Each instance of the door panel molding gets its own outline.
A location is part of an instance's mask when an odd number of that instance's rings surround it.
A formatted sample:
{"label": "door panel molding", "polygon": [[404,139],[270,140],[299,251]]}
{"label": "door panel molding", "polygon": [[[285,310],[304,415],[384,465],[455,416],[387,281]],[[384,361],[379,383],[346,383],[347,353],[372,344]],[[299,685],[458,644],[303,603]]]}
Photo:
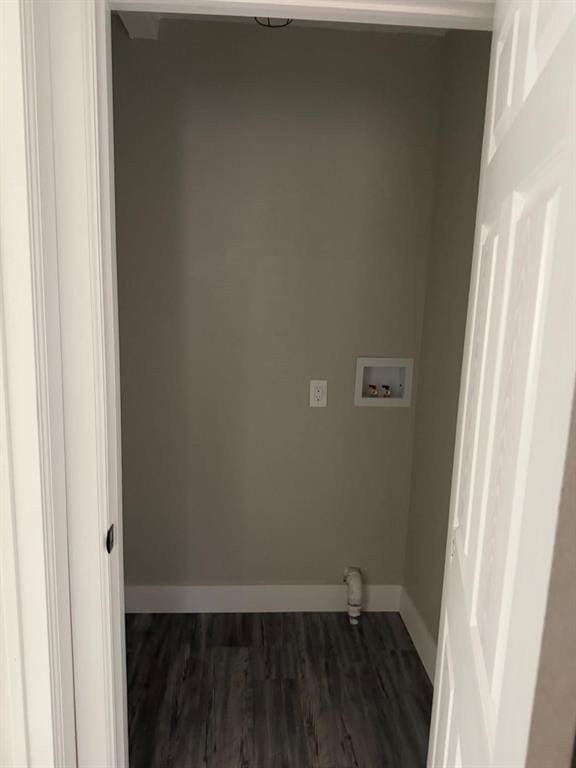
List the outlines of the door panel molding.
{"label": "door panel molding", "polygon": [[[576,14],[560,0],[547,0],[546,7],[537,1],[497,0],[477,223],[477,231],[460,400],[443,599],[443,632],[449,633],[453,650],[452,659],[457,717],[449,723],[437,700],[433,703],[433,743],[459,743],[444,759],[451,765],[459,753],[463,765],[523,765],[526,753],[576,370],[576,228],[574,223],[576,160]],[[430,751],[429,766],[444,765]]]}

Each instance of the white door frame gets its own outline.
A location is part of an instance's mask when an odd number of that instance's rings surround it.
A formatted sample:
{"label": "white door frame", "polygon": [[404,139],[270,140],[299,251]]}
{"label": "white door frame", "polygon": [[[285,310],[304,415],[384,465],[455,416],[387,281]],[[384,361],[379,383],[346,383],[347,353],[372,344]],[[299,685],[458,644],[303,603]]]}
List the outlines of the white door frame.
{"label": "white door frame", "polygon": [[10,766],[75,765],[76,749],[70,621],[66,488],[66,448],[64,444],[57,245],[53,167],[45,163],[39,173],[42,156],[52,141],[49,70],[46,66],[47,48],[46,7],[9,1],[0,3],[0,533],[0,764]]}
{"label": "white door frame", "polygon": [[[266,0],[3,0],[1,7],[2,59],[0,70],[2,101],[0,188],[1,273],[0,312],[0,453],[2,556],[0,571],[2,706],[0,753],[9,765],[104,766],[119,768],[127,764],[125,664],[124,656],[118,346],[111,117],[110,14],[112,10],[166,13],[292,17],[301,19],[471,29],[491,28],[492,0],[396,0]],[[117,543],[111,557],[104,550],[105,531],[114,522]]]}

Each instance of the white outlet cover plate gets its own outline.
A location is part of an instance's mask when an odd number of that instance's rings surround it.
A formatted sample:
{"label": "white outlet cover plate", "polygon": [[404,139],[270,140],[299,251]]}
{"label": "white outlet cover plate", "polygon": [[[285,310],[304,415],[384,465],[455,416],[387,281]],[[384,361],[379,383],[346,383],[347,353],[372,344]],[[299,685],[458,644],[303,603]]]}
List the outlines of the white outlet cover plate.
{"label": "white outlet cover plate", "polygon": [[310,407],[327,407],[327,380],[310,380],[310,394],[309,403]]}

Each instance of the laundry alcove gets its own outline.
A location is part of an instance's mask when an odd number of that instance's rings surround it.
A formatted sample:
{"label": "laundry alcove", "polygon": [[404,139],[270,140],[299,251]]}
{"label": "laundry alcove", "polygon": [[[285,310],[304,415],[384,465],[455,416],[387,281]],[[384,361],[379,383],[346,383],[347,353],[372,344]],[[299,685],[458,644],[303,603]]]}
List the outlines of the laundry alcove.
{"label": "laundry alcove", "polygon": [[[178,700],[176,680],[185,656],[199,662],[196,685],[221,690],[255,676],[248,695],[277,707],[281,722],[293,718],[293,739],[276,731],[255,704],[247,718],[243,694],[219,710],[217,723],[200,707],[192,733],[212,733],[196,753],[200,735],[155,747],[157,764],[173,749],[189,757],[210,746],[214,765],[250,767],[277,749],[285,765],[349,768],[338,750],[344,736],[325,697],[331,682],[315,677],[317,655],[344,672],[341,683],[360,696],[353,650],[366,652],[373,680],[390,658],[402,658],[421,687],[406,707],[417,713],[414,733],[399,715],[392,747],[379,735],[384,729],[377,690],[371,691],[364,706],[374,713],[348,735],[364,749],[359,765],[376,765],[387,750],[408,750],[405,765],[423,765],[439,614],[452,463],[481,154],[490,34],[473,32],[297,22],[278,30],[257,25],[252,18],[163,17],[144,28],[139,14],[112,16],[118,306],[122,398],[124,559],[130,691],[135,703],[130,723],[133,765],[144,765],[148,742],[138,741],[141,732]],[[366,612],[357,631],[346,624],[343,568],[356,565],[362,569]],[[325,753],[318,763],[309,762],[309,744],[299,729],[308,716]],[[309,381],[327,381],[326,407],[309,408]],[[161,692],[146,671],[157,662],[175,695]],[[249,749],[241,734],[219,741],[213,733],[249,729]],[[296,693],[305,675],[314,692]],[[148,684],[161,702],[142,699]],[[345,710],[344,723],[356,722],[356,713]]]}

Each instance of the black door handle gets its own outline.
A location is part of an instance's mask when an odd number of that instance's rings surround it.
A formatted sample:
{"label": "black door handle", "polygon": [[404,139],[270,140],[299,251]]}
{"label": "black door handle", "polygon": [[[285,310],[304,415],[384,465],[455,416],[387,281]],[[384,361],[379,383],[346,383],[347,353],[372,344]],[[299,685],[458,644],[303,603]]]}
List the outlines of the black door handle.
{"label": "black door handle", "polygon": [[111,553],[114,546],[114,523],[109,528],[106,535],[106,542],[105,547],[109,555]]}

